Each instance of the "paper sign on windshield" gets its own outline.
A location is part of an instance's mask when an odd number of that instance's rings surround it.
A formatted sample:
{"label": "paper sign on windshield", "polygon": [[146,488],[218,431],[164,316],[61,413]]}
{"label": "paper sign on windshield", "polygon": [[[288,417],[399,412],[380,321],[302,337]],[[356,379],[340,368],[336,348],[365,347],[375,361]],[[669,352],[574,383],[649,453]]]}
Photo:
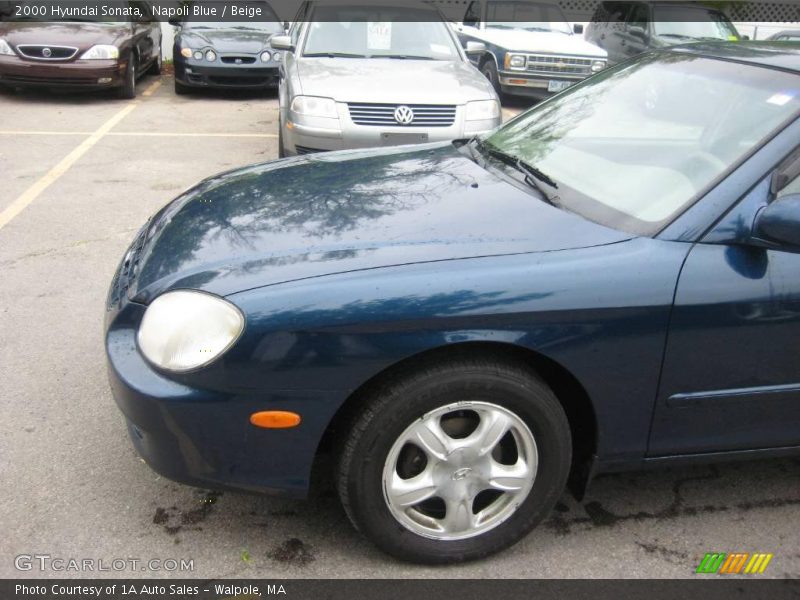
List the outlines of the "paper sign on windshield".
{"label": "paper sign on windshield", "polygon": [[367,46],[369,50],[391,50],[391,40],[392,22],[367,22]]}

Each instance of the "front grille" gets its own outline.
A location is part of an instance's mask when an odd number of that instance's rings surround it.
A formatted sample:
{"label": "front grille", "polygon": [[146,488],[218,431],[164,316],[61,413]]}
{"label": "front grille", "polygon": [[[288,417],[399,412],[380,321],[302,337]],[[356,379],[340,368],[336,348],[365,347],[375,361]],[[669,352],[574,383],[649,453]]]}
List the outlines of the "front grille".
{"label": "front grille", "polygon": [[560,75],[587,76],[591,74],[591,66],[595,59],[587,58],[579,58],[567,56],[539,55],[527,55],[527,68],[528,72],[552,75]]}
{"label": "front grille", "polygon": [[35,45],[18,45],[17,49],[20,54],[27,58],[39,60],[69,60],[77,54],[79,48],[63,46]]}
{"label": "front grille", "polygon": [[223,56],[221,59],[222,62],[228,64],[252,64],[256,61],[255,57],[249,56]]}
{"label": "front grille", "polygon": [[97,85],[98,82],[96,78],[63,77],[64,78],[46,77],[39,77],[15,75],[2,75],[0,78],[5,83],[12,83],[35,85],[52,85],[56,86],[61,85],[75,86],[84,85]]}
{"label": "front grille", "polygon": [[426,127],[448,127],[453,125],[456,115],[456,106],[450,105],[407,104],[409,105],[393,104],[363,103],[349,103],[348,107],[351,119],[355,124],[370,126],[395,126],[402,125],[395,119],[395,111],[402,106],[409,108],[413,113],[413,117],[410,123],[401,126]]}
{"label": "front grille", "polygon": [[125,297],[130,286],[137,276],[140,256],[146,240],[149,223],[149,222],[139,231],[120,265],[109,293],[108,302],[108,307],[119,306]]}
{"label": "front grille", "polygon": [[295,145],[296,155],[303,155],[322,152],[325,152],[326,150],[297,145]]}

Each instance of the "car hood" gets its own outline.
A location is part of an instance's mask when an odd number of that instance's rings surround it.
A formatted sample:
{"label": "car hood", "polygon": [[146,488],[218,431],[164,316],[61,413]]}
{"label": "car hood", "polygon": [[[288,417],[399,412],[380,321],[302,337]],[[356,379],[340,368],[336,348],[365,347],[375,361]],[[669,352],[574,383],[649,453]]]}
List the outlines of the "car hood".
{"label": "car hood", "polygon": [[69,46],[76,47],[82,52],[97,44],[106,44],[119,45],[122,39],[131,35],[130,24],[107,24],[79,22],[0,22],[0,37],[4,38],[13,47],[26,44],[39,44]]}
{"label": "car hood", "polygon": [[448,142],[428,145],[338,152],[274,161],[211,177],[172,202],[152,219],[140,254],[136,258],[138,276],[130,285],[129,297],[145,304],[166,290],[178,288],[200,289],[221,295],[289,281],[395,265],[558,250],[616,243],[632,237],[556,208],[481,167]]}
{"label": "car hood", "polygon": [[472,100],[493,98],[494,94],[488,81],[471,64],[460,61],[445,61],[397,59],[301,58],[296,61],[302,93],[306,95],[331,97],[340,102],[365,102],[419,104],[429,103],[446,104],[462,104]]}
{"label": "car hood", "polygon": [[493,29],[489,28],[480,32],[480,38],[492,44],[511,51],[595,57],[603,59],[607,58],[607,52],[601,48],[585,40],[580,35],[571,35],[555,32],[540,32],[530,31]]}
{"label": "car hood", "polygon": [[270,47],[268,41],[273,34],[263,30],[225,29],[215,29],[205,30],[182,30],[177,40],[180,45],[194,49],[204,49],[210,47],[221,53],[237,53],[256,54]]}

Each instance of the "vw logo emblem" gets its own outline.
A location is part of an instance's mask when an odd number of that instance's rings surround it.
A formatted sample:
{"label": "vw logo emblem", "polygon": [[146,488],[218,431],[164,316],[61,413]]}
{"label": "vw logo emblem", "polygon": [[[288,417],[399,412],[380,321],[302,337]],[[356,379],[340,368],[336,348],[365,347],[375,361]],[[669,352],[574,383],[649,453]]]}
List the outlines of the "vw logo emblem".
{"label": "vw logo emblem", "polygon": [[45,58],[50,58],[52,55],[52,50],[49,48],[45,47],[42,51],[42,56]]}
{"label": "vw logo emblem", "polygon": [[414,113],[410,107],[402,105],[396,108],[394,112],[394,118],[397,123],[403,125],[407,125],[412,123],[414,119]]}

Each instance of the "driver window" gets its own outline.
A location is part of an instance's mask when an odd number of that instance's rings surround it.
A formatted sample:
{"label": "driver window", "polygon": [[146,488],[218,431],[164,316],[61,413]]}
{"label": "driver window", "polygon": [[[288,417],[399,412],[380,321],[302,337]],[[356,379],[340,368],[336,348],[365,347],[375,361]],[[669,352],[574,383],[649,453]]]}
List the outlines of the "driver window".
{"label": "driver window", "polygon": [[777,193],[776,200],[790,195],[800,194],[800,148],[798,148],[787,158],[779,168],[779,172],[784,176],[791,181]]}
{"label": "driver window", "polygon": [[480,23],[480,19],[481,5],[480,1],[476,0],[469,5],[465,15],[463,24],[467,26],[471,26],[478,27]]}

